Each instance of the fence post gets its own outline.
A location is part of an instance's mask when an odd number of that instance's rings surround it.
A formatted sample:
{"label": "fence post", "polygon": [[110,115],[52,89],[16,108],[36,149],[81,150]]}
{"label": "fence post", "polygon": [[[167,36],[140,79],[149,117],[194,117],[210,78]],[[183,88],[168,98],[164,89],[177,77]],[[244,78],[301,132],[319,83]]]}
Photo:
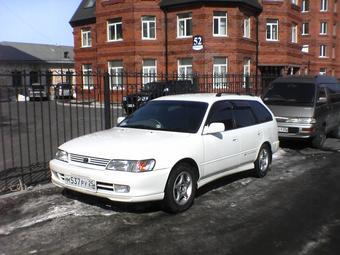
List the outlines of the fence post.
{"label": "fence post", "polygon": [[111,120],[110,103],[110,87],[109,78],[109,74],[106,72],[104,75],[104,115],[105,129],[107,129],[111,128]]}

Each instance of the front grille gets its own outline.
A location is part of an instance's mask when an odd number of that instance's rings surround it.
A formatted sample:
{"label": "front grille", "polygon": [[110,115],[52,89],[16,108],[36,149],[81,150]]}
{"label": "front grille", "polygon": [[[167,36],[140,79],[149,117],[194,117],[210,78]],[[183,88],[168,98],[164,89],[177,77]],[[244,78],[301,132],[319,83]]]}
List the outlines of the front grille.
{"label": "front grille", "polygon": [[75,154],[71,154],[70,156],[70,160],[73,162],[81,163],[86,164],[93,165],[97,166],[106,167],[106,166],[110,161],[110,159],[99,158],[95,157],[90,157],[82,155]]}

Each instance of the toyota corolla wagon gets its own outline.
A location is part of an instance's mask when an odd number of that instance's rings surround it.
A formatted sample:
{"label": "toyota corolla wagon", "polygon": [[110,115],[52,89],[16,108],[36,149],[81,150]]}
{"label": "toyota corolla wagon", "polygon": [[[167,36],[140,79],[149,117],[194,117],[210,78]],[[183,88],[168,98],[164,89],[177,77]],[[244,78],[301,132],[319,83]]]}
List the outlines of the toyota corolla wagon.
{"label": "toyota corolla wagon", "polygon": [[80,192],[107,198],[114,201],[135,202],[161,200],[165,210],[174,213],[184,211],[192,205],[197,189],[218,178],[235,173],[252,169],[259,178],[265,176],[270,166],[272,159],[272,154],[276,152],[279,146],[277,124],[273,115],[259,97],[217,94],[188,94],[182,95],[162,97],[149,102],[144,106],[120,122],[117,127],[76,138],[60,146],[55,158],[49,162],[53,181],[55,185]]}

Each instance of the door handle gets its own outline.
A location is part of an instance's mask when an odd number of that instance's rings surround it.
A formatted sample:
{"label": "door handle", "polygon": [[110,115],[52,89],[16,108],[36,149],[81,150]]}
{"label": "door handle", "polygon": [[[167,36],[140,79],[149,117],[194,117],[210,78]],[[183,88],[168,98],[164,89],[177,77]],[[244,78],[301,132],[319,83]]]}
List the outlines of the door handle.
{"label": "door handle", "polygon": [[237,139],[236,137],[232,139],[233,142],[237,142],[238,141],[238,137]]}

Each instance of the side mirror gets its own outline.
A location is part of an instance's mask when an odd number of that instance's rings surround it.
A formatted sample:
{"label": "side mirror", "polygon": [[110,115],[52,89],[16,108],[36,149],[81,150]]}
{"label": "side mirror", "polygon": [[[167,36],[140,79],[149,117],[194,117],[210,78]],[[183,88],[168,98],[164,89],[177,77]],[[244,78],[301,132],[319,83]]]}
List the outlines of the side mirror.
{"label": "side mirror", "polygon": [[225,131],[225,127],[224,123],[212,123],[208,126],[205,126],[203,132],[203,134],[210,134],[219,133]]}
{"label": "side mirror", "polygon": [[117,120],[117,125],[121,123],[125,118],[126,117],[118,117]]}

